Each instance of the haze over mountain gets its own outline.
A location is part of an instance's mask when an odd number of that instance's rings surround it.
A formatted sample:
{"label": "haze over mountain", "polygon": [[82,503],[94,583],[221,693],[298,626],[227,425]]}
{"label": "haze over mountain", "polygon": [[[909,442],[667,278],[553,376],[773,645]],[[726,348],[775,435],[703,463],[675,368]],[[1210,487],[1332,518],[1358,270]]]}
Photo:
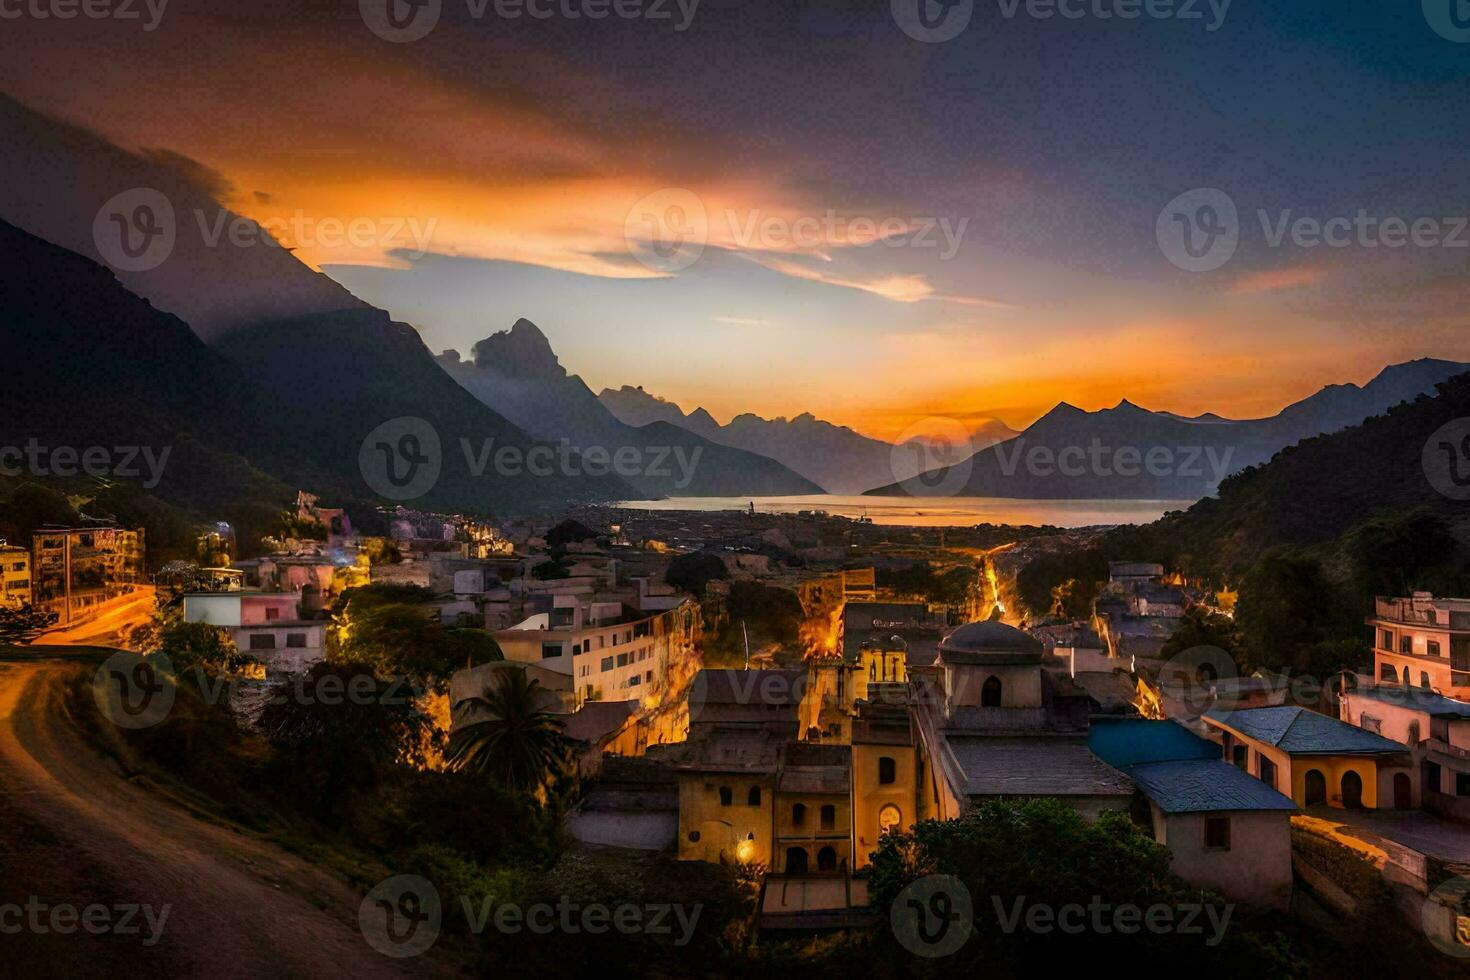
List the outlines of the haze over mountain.
{"label": "haze over mountain", "polygon": [[[626,384],[618,389],[604,389],[597,397],[618,419],[633,426],[662,421],[692,431],[712,441],[774,458],[834,494],[856,494],[884,481],[909,479],[923,468],[925,460],[934,458],[920,441],[898,447],[804,413],[794,418],[766,419],[749,412],[739,415],[722,427],[703,407],[686,414],[677,404]],[[996,420],[988,420],[971,438],[971,446],[977,449],[1014,436],[1015,432]]]}
{"label": "haze over mountain", "polygon": [[1387,367],[1366,386],[1332,385],[1266,419],[1227,420],[1211,413],[1190,420],[1168,413],[1149,411],[1124,400],[1113,408],[1090,413],[1062,402],[1018,436],[953,464],[867,491],[878,496],[983,496],[1034,499],[1115,499],[1192,500],[1211,495],[1225,477],[1269,460],[1283,449],[1318,435],[1339,431],[1413,398],[1434,391],[1435,384],[1470,370],[1470,365],[1428,358]]}
{"label": "haze over mountain", "polygon": [[507,331],[497,332],[475,344],[470,362],[462,360],[458,351],[445,351],[437,358],[439,365],[476,398],[541,439],[570,442],[574,448],[604,452],[616,458],[620,451],[638,464],[617,471],[641,493],[656,496],[799,495],[821,493],[822,488],[770,458],[726,446],[668,422],[655,420],[637,426],[625,424],[608,411],[579,376],[566,372],[541,329],[527,319],[520,319]]}
{"label": "haze over mountain", "polygon": [[[198,394],[208,405],[173,404],[167,425],[186,431],[218,406],[242,432],[236,443],[253,447],[252,461],[285,483],[356,501],[376,498],[359,461],[367,435],[394,419],[419,419],[433,428],[439,442],[440,475],[412,504],[475,513],[554,509],[566,503],[636,498],[644,495],[614,475],[590,474],[578,460],[540,477],[525,470],[500,473],[484,459],[485,447],[513,447],[523,459],[538,441],[447,378],[413,328],[368,305],[264,237],[203,237],[194,215],[204,215],[208,222],[240,220],[213,197],[223,190],[204,169],[171,155],[127,152],[95,135],[0,98],[0,134],[6,139],[0,193],[0,217],[68,251],[42,248],[28,236],[9,236],[18,275],[38,280],[78,268],[69,255],[99,256],[93,221],[104,201],[141,187],[164,193],[176,217],[174,246],[155,268],[143,272],[69,273],[82,293],[106,292],[87,301],[97,308],[128,307],[140,297],[180,319],[227,357],[233,366],[206,372],[189,362],[159,367],[216,379]],[[56,396],[67,395],[87,402],[127,404],[128,395],[112,391],[104,369],[84,380],[68,373],[63,362],[52,376]],[[82,326],[68,321],[67,306],[59,305],[49,329],[58,350],[69,349],[60,339]],[[14,340],[35,343],[46,331],[34,330]],[[74,444],[77,438],[53,426],[45,430]],[[28,318],[45,317],[45,309],[28,309]]]}

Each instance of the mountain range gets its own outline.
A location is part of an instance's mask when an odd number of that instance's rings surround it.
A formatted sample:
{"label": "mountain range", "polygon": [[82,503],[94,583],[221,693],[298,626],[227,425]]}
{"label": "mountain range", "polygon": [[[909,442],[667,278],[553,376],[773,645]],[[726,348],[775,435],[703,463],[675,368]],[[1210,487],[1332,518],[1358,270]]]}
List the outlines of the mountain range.
{"label": "mountain range", "polygon": [[1427,358],[1388,367],[1366,385],[1331,385],[1267,418],[1234,421],[1212,414],[1191,418],[1146,410],[1125,400],[1110,409],[1088,412],[1062,402],[1019,435],[954,463],[868,490],[876,496],[977,496],[1034,499],[1102,499],[1195,500],[1213,494],[1225,477],[1266,462],[1283,449],[1310,438],[1342,430],[1423,394],[1432,393],[1438,383],[1470,370],[1469,364]]}
{"label": "mountain range", "polygon": [[437,359],[440,366],[481,402],[542,440],[565,441],[584,451],[594,447],[616,458],[621,454],[630,464],[616,471],[642,495],[657,497],[671,496],[796,495],[821,493],[823,488],[771,458],[731,447],[660,419],[632,426],[616,418],[577,375],[566,372],[541,329],[527,319],[520,319],[507,331],[498,332],[474,344],[471,361],[462,360],[457,350],[444,351]]}
{"label": "mountain range", "polygon": [[[686,414],[677,404],[649,393],[640,387],[624,386],[618,389],[604,388],[597,397],[610,412],[625,423],[637,426],[661,421],[696,433],[711,441],[776,459],[833,494],[856,494],[884,482],[909,479],[923,469],[923,460],[933,458],[922,439],[910,440],[899,446],[863,435],[846,426],[839,426],[806,413],[790,418],[767,419],[751,413],[739,414],[723,427],[703,407]],[[997,420],[986,420],[969,439],[972,447],[981,449],[1017,434]]]}

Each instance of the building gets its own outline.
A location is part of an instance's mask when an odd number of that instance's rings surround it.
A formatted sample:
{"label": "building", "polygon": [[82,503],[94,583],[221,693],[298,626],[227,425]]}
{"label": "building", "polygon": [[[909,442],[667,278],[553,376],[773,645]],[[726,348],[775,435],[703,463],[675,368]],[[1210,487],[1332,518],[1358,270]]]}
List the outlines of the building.
{"label": "building", "polygon": [[1285,795],[1302,808],[1323,804],[1338,808],[1411,808],[1416,797],[1414,765],[1404,744],[1295,705],[1228,711],[1211,710],[1202,717],[1207,727],[1220,735],[1223,758]]}
{"label": "building", "polygon": [[536,663],[569,676],[579,702],[590,700],[637,700],[662,693],[672,661],[693,659],[702,627],[698,603],[688,598],[672,609],[650,613],[630,608],[619,601],[589,601],[574,595],[554,595],[550,612],[534,614],[510,629],[496,630],[493,634],[507,660]]}
{"label": "building", "polygon": [[186,622],[202,622],[225,629],[231,636],[237,648],[263,662],[268,674],[301,672],[322,661],[325,655],[325,620],[301,619],[299,594],[240,590],[228,592],[202,592],[186,593],[183,598],[183,617]]}
{"label": "building", "polygon": [[960,627],[942,641],[934,667],[909,669],[914,681],[913,710],[923,774],[919,795],[920,818],[952,819],[974,802],[997,798],[1058,797],[1090,817],[1108,809],[1127,810],[1135,790],[1128,778],[1096,757],[1087,746],[1087,729],[1093,701],[1067,679],[1042,670],[1043,647],[1038,640],[994,618]]}
{"label": "building", "polygon": [[1094,719],[1089,731],[1089,746],[1096,755],[1131,778],[1147,801],[1153,837],[1171,850],[1171,870],[1192,883],[1219,891],[1231,899],[1266,908],[1286,908],[1292,892],[1291,817],[1297,808],[1291,799],[1222,760],[1220,746],[1189,731],[1177,722],[1120,718]]}
{"label": "building", "polygon": [[[1413,804],[1452,819],[1470,823],[1470,704],[1417,688],[1383,685],[1344,692],[1340,700],[1341,720],[1406,745],[1413,754],[1419,770],[1418,797],[1410,780],[1407,791]],[[1394,775],[1402,793],[1406,774]]]}
{"label": "building", "polygon": [[122,594],[132,586],[146,581],[144,530],[102,525],[82,528],[44,527],[33,534],[31,574],[33,603],[57,613],[62,624],[67,624],[96,611],[96,607]]}
{"label": "building", "polygon": [[870,685],[870,698],[856,705],[857,715],[852,722],[851,759],[853,866],[857,870],[867,866],[881,836],[892,830],[910,830],[918,818],[920,774],[920,760],[908,706],[908,684]]}
{"label": "building", "polygon": [[811,872],[848,873],[852,867],[852,812],[851,781],[852,751],[850,746],[809,742],[788,742],[782,746],[778,761],[775,784],[773,872],[789,875],[805,875]]}
{"label": "building", "polygon": [[0,539],[0,607],[15,607],[32,604],[31,564],[30,553],[24,548],[13,546]]}
{"label": "building", "polygon": [[1396,684],[1425,688],[1460,700],[1470,700],[1470,599],[1437,599],[1429,593],[1419,592],[1407,598],[1376,598],[1374,615],[1366,620],[1374,630],[1375,674],[1379,684]]}

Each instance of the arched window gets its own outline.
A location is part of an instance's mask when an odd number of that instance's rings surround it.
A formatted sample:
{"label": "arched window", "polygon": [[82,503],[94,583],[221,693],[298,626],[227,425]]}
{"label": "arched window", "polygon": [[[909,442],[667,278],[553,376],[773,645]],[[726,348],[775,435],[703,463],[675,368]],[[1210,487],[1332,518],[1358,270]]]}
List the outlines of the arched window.
{"label": "arched window", "polygon": [[899,829],[902,818],[899,808],[891,803],[881,808],[878,817],[879,835],[885,834]]}
{"label": "arched window", "polygon": [[1431,687],[1429,675],[1425,671],[1420,671],[1420,687],[1427,690]]}
{"label": "arched window", "polygon": [[1405,666],[1402,670],[1402,682],[1405,687],[1411,686],[1411,673],[1409,667]]}
{"label": "arched window", "polygon": [[1396,683],[1398,677],[1395,667],[1391,664],[1386,662],[1380,666],[1380,680],[1392,683]]}
{"label": "arched window", "polygon": [[1305,774],[1305,801],[1308,806],[1326,803],[1327,792],[1325,776],[1320,770],[1312,769]]}
{"label": "arched window", "polygon": [[817,856],[817,866],[819,871],[835,871],[837,867],[837,855],[835,850],[831,846],[827,846],[820,849]]}
{"label": "arched window", "polygon": [[801,874],[808,871],[808,855],[806,849],[799,847],[789,847],[786,852],[785,866],[784,871],[789,874]]}
{"label": "arched window", "polygon": [[733,790],[728,786],[721,786],[719,789],[720,802],[722,806],[733,806]]}
{"label": "arched window", "polygon": [[1363,781],[1361,777],[1357,772],[1349,770],[1341,778],[1341,793],[1343,806],[1352,809],[1360,808],[1362,804]]}
{"label": "arched window", "polygon": [[820,825],[822,830],[830,830],[835,828],[835,806],[830,804],[822,806],[820,812]]}
{"label": "arched window", "polygon": [[807,808],[804,804],[797,803],[792,806],[792,826],[801,827],[805,825]]}
{"label": "arched window", "polygon": [[1001,707],[1002,684],[999,678],[993,675],[983,683],[981,695],[981,707]]}
{"label": "arched window", "polygon": [[896,761],[891,757],[879,757],[878,764],[878,780],[880,784],[892,784],[896,782]]}

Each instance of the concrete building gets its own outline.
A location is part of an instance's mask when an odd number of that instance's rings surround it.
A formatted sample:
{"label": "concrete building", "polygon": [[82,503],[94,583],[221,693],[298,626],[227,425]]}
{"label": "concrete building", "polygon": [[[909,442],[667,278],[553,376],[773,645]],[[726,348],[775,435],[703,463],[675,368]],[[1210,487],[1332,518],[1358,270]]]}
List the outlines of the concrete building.
{"label": "concrete building", "polygon": [[870,699],[857,704],[857,715],[852,722],[851,759],[853,867],[858,870],[868,865],[882,835],[892,830],[908,831],[918,819],[920,772],[920,760],[908,707],[908,684],[870,685]]}
{"label": "concrete building", "polygon": [[0,539],[0,606],[15,607],[32,604],[31,564],[30,553],[24,548],[13,546]]}
{"label": "concrete building", "polygon": [[1041,642],[995,618],[961,627],[941,641],[937,663],[931,668],[914,668],[913,714],[925,777],[920,789],[920,818],[952,819],[973,802],[990,798],[1058,797],[1090,817],[1106,809],[1127,809],[1135,791],[1130,780],[1091,753],[1086,735],[1092,700],[1065,678],[1043,672]]}
{"label": "concrete building", "polygon": [[268,674],[303,672],[325,657],[325,620],[301,619],[298,593],[272,593],[241,590],[221,593],[186,593],[183,598],[183,616],[185,621],[207,623],[227,630],[240,651],[251,655],[264,664]]}
{"label": "concrete building", "polygon": [[92,613],[100,605],[120,595],[131,586],[146,582],[144,529],[126,529],[113,526],[96,526],[84,528],[44,527],[33,534],[31,575],[33,603],[58,613],[60,623],[67,624]]}
{"label": "concrete building", "polygon": [[1417,786],[1406,773],[1394,774],[1396,797],[1407,793],[1412,804],[1450,818],[1470,823],[1470,703],[1411,687],[1383,685],[1345,692],[1340,699],[1341,720],[1405,745],[1412,753],[1420,774]]}
{"label": "concrete building", "polygon": [[1428,593],[1418,592],[1407,598],[1376,598],[1375,614],[1366,620],[1374,630],[1375,673],[1378,683],[1420,687],[1462,700],[1470,700],[1470,599],[1438,599]]}
{"label": "concrete building", "polygon": [[1202,716],[1206,726],[1220,735],[1224,759],[1292,799],[1301,808],[1324,804],[1337,808],[1413,808],[1418,777],[1406,746],[1382,736],[1301,707],[1283,706],[1230,711],[1211,711]]}
{"label": "concrete building", "polygon": [[1094,720],[1089,731],[1089,748],[1108,764],[1129,775],[1147,801],[1153,837],[1171,850],[1171,870],[1190,882],[1216,890],[1234,900],[1265,908],[1286,908],[1292,892],[1291,816],[1297,809],[1291,799],[1222,760],[1220,745],[1199,737],[1176,722],[1121,718]]}
{"label": "concrete building", "polygon": [[534,614],[510,629],[496,630],[493,634],[507,660],[535,663],[570,676],[579,703],[588,700],[637,700],[661,694],[673,660],[693,660],[702,627],[698,603],[689,598],[673,609],[649,613],[627,607],[620,601],[585,600],[575,595],[554,595],[551,612]]}

